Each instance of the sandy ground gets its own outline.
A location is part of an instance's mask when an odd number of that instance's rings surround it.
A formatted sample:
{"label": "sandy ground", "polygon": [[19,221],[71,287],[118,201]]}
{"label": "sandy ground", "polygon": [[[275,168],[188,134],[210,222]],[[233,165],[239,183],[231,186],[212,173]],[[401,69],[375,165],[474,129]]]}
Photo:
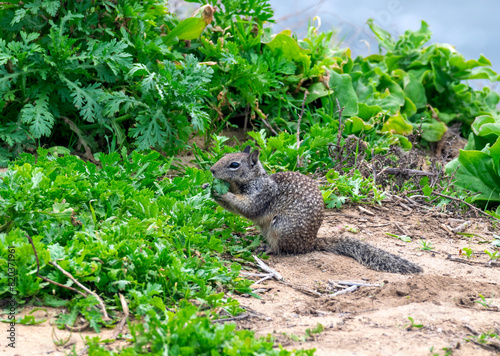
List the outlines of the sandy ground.
{"label": "sandy ground", "polygon": [[[367,207],[375,216],[363,214],[355,207],[338,211],[330,210],[318,236],[322,237],[357,229],[357,234],[349,234],[421,265],[424,269],[423,274],[410,276],[378,272],[363,267],[351,258],[319,252],[304,255],[272,257],[266,262],[286,279],[287,285],[273,281],[261,284],[270,290],[262,294],[262,300],[239,297],[241,304],[248,307],[249,315],[253,313],[258,316],[239,322],[240,327],[254,330],[261,335],[272,334],[288,348],[316,348],[318,355],[418,355],[445,354],[447,348],[455,355],[490,355],[500,353],[500,339],[496,339],[499,347],[486,349],[466,340],[469,336],[493,331],[500,335],[500,265],[494,267],[488,264],[489,258],[483,251],[487,248],[492,251],[490,243],[478,243],[484,240],[491,240],[495,228],[485,219],[467,219],[473,224],[466,230],[478,236],[466,237],[447,231],[447,227],[456,227],[466,220],[431,212],[411,211],[393,204],[387,208]],[[356,281],[380,285],[380,287],[363,287],[351,293],[329,298],[330,281]],[[305,342],[293,341],[306,335],[306,329],[314,329],[319,323],[326,329]],[[403,235],[396,224],[412,236],[412,242],[404,242],[386,234]],[[469,259],[460,255],[460,250],[467,246],[475,252],[482,252]],[[435,247],[432,251],[420,251],[420,237]],[[481,301],[480,293],[491,306],[486,308],[474,301]],[[421,328],[410,327],[412,317],[415,324],[422,324]],[[450,255],[465,263],[448,260]]]}
{"label": "sandy ground", "polygon": [[[410,208],[394,203],[381,206],[363,206],[375,215],[363,213],[355,206],[339,210],[329,210],[319,234],[320,238],[341,233],[356,237],[421,265],[424,269],[423,274],[411,276],[378,272],[365,268],[350,258],[321,252],[292,256],[272,256],[265,262],[284,276],[286,284],[269,280],[254,286],[263,289],[262,299],[240,296],[235,296],[247,310],[246,318],[237,321],[238,327],[253,330],[259,335],[271,334],[287,349],[316,348],[316,355],[420,355],[445,354],[462,355],[492,355],[500,353],[500,339],[496,340],[497,344],[482,346],[468,340],[472,335],[493,332],[500,334],[500,267],[489,263],[490,258],[484,253],[484,249],[492,250],[493,233],[500,234],[498,226],[483,218],[466,218]],[[0,344],[0,355],[66,355],[74,346],[79,353],[84,347],[83,338],[94,335],[89,331],[70,335],[69,331],[56,329],[52,324],[54,318],[61,310],[48,307],[47,312],[37,311],[34,316],[50,319],[43,324],[31,326],[16,325],[16,350],[7,349],[4,336]],[[362,287],[351,293],[330,298],[329,292],[340,290],[328,281],[358,281],[380,286]],[[465,232],[476,234],[471,236],[460,236],[448,230],[468,220],[472,223]],[[412,242],[404,242],[386,233],[402,235],[401,228],[412,237]],[[70,336],[67,346],[56,346],[53,340],[53,331],[59,340]],[[314,329],[320,323],[325,330],[306,338],[306,329]],[[467,246],[476,252],[473,257],[467,258],[459,253]],[[432,251],[421,251],[420,238],[434,246]],[[110,338],[114,330],[104,329],[99,336],[103,339]],[[481,301],[481,294],[490,306],[482,306],[475,301]],[[411,327],[409,317],[413,318],[415,324],[422,324],[421,328]],[[126,344],[123,340],[109,346],[115,348]],[[460,261],[450,260],[450,256]]]}

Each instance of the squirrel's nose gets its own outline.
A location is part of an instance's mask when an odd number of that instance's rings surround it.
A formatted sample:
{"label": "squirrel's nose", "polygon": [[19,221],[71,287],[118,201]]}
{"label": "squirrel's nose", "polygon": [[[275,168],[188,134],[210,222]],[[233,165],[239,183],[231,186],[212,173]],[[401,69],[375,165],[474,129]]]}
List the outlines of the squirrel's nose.
{"label": "squirrel's nose", "polygon": [[215,171],[212,167],[210,170],[213,175],[215,174]]}

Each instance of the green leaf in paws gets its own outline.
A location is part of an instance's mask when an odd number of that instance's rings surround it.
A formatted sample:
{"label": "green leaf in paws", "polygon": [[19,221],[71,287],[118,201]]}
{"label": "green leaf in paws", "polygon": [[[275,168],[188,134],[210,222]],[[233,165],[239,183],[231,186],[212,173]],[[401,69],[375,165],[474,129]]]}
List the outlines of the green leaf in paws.
{"label": "green leaf in paws", "polygon": [[213,185],[212,191],[218,195],[222,195],[226,194],[229,190],[229,183],[225,181],[219,179],[215,179]]}

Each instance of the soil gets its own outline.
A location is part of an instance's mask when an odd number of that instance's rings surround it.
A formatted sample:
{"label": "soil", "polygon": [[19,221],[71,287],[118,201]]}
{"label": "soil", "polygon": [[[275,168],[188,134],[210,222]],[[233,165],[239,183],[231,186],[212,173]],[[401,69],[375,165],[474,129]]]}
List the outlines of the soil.
{"label": "soil", "polygon": [[[431,211],[424,213],[393,204],[379,207],[366,207],[374,216],[363,213],[356,207],[330,211],[319,233],[320,238],[342,233],[358,237],[369,243],[419,264],[425,271],[419,275],[403,275],[379,272],[365,268],[351,258],[320,252],[309,253],[304,255],[272,257],[266,262],[284,277],[287,285],[276,281],[265,282],[257,285],[267,289],[261,299],[237,297],[241,304],[248,308],[248,316],[255,316],[238,322],[239,327],[254,330],[260,335],[273,334],[287,349],[316,348],[316,355],[431,355],[431,349],[444,356],[447,347],[456,355],[490,355],[500,353],[500,339],[488,349],[467,341],[468,337],[492,331],[500,335],[500,265],[489,263],[490,257],[481,251],[493,249],[486,240],[491,241],[495,226],[483,218],[469,218],[471,225],[465,232],[476,234],[469,238],[449,231],[466,220]],[[374,287],[361,287],[352,293],[331,297],[327,296],[332,285],[329,281],[355,281],[378,285]],[[320,323],[325,331],[308,338],[305,342],[293,341],[306,336],[306,329],[315,329]],[[412,242],[404,242],[387,234],[402,235],[401,228],[412,237]],[[420,238],[434,246],[433,251],[421,251]],[[468,247],[478,253],[469,259],[459,253]],[[486,307],[475,302],[482,301],[481,294],[490,305]],[[423,327],[411,327],[410,317]]]}
{"label": "soil", "polygon": [[[357,205],[337,210],[329,210],[319,233],[319,238],[341,233],[356,237],[421,265],[425,271],[419,275],[403,275],[379,272],[365,268],[351,258],[320,252],[291,256],[272,256],[265,262],[284,277],[286,284],[271,279],[254,286],[263,289],[260,299],[244,296],[235,296],[247,310],[242,319],[236,321],[239,328],[250,329],[263,336],[271,334],[287,349],[316,349],[316,355],[432,355],[431,351],[444,356],[446,347],[455,355],[491,355],[500,353],[500,346],[481,346],[468,340],[471,336],[489,332],[500,334],[500,267],[489,262],[490,258],[482,250],[492,250],[490,242],[500,229],[485,218],[465,218],[443,214],[435,210],[422,210],[406,207],[394,201],[380,206],[364,206],[373,216],[361,211]],[[7,348],[4,339],[0,346],[0,355],[65,355],[74,347],[79,353],[84,347],[83,339],[97,335],[89,331],[73,333],[55,328],[52,322],[61,309],[47,308],[47,312],[40,310],[34,313],[37,319],[48,318],[47,322],[32,326],[16,325],[16,349]],[[379,286],[363,286],[351,293],[330,297],[329,292],[339,290],[328,281],[356,281]],[[475,235],[463,236],[450,231],[467,220],[470,224],[466,231]],[[306,338],[306,329],[315,329],[319,323],[325,328],[322,332]],[[413,238],[411,242],[406,242],[386,234],[402,235],[401,229]],[[53,341],[53,331],[58,339],[70,338],[66,346],[56,346]],[[103,329],[99,338],[110,339],[114,329]],[[430,251],[420,250],[422,239],[435,247]],[[463,256],[463,249],[469,247],[476,253],[470,258]],[[122,340],[109,345],[114,349],[127,344]],[[475,302],[482,301],[481,295],[485,298],[486,306]],[[413,323],[423,327],[412,327],[409,317],[413,318]],[[20,315],[28,313],[33,308],[26,308]]]}

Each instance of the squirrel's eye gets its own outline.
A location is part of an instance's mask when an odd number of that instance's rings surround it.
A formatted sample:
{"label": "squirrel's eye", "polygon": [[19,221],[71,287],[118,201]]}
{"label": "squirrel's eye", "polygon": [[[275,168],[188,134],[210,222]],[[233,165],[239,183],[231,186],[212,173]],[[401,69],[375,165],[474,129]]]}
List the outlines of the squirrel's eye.
{"label": "squirrel's eye", "polygon": [[229,165],[229,169],[230,168],[234,169],[239,168],[240,164],[237,162],[233,162]]}

